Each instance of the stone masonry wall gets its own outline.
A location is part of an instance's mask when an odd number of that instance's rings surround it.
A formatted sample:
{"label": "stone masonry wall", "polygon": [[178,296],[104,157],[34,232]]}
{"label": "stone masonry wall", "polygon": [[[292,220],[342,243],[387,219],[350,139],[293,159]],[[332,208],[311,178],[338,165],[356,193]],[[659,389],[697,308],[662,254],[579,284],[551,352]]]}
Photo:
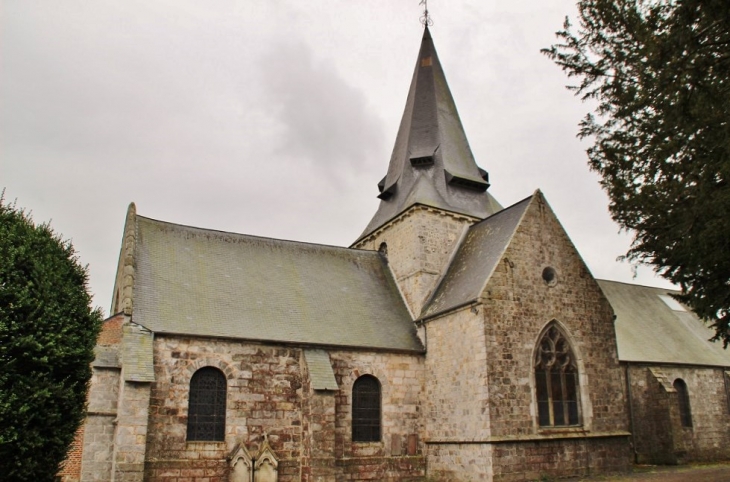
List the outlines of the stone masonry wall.
{"label": "stone masonry wall", "polygon": [[[92,364],[92,375],[87,396],[87,411],[84,423],[80,430],[81,448],[80,464],[74,468],[79,479],[85,481],[112,481],[113,455],[113,443],[115,434],[121,373],[118,358],[118,352],[122,337],[122,327],[125,322],[124,314],[116,314],[104,321],[97,343],[97,349],[107,350],[106,355],[97,357]],[[65,480],[75,480],[74,476],[63,474]]]}
{"label": "stone masonry wall", "polygon": [[[675,366],[671,365],[650,366],[633,364],[628,366],[632,399],[634,439],[637,461],[644,463],[680,463],[696,461],[723,460],[730,459],[730,412],[724,371],[720,368]],[[692,418],[692,427],[682,427],[680,420],[677,395],[671,386],[678,377],[686,383],[689,395]],[[663,387],[651,371],[667,377]]]}
{"label": "stone masonry wall", "polygon": [[418,205],[411,208],[382,228],[353,246],[360,249],[379,250],[382,243],[386,243],[388,261],[406,301],[413,314],[417,316],[421,311],[425,302],[435,287],[465,229],[474,222],[472,218]]}
{"label": "stone masonry wall", "polygon": [[84,436],[81,472],[81,481],[108,481],[112,479],[112,449],[114,436],[120,378],[120,370],[112,368],[93,368],[88,399],[87,415],[84,424]]}
{"label": "stone masonry wall", "polygon": [[[406,481],[421,481],[425,473],[425,460],[423,453],[421,415],[424,378],[423,355],[342,351],[331,351],[330,355],[334,372],[340,391],[336,399],[335,449],[338,481],[373,480],[387,482]],[[357,378],[367,374],[376,377],[381,385],[382,429],[381,442],[353,442],[351,429],[352,419],[351,402],[352,386]]]}
{"label": "stone masonry wall", "polygon": [[[550,476],[581,475],[594,470],[616,471],[628,468],[630,459],[624,377],[618,359],[611,307],[552,212],[539,193],[533,199],[478,303],[426,322],[425,333],[429,374],[427,378],[429,476],[449,480],[529,480],[525,474]],[[569,427],[540,427],[538,423],[534,376],[534,360],[536,345],[545,327],[554,322],[567,334],[577,360],[579,372],[581,425]],[[542,276],[545,267],[552,267],[557,274],[556,282],[547,283]]]}
{"label": "stone masonry wall", "polygon": [[[297,349],[220,340],[165,336],[157,335],[154,343],[155,379],[151,394],[149,431],[147,447],[146,481],[195,481],[224,482],[228,475],[227,456],[240,442],[254,456],[264,440],[264,432],[268,435],[269,444],[279,459],[279,482],[300,481],[300,463],[302,440],[301,393],[302,381],[300,365],[301,351]],[[225,437],[224,442],[190,442],[186,441],[189,384],[192,376],[198,369],[207,366],[217,367],[228,379]]]}
{"label": "stone masonry wall", "polygon": [[[240,442],[254,456],[266,432],[270,446],[279,459],[279,482],[300,481],[327,482],[357,480],[401,481],[421,480],[425,472],[425,461],[420,443],[419,417],[423,379],[423,355],[417,355],[345,351],[330,351],[331,361],[340,390],[336,392],[316,391],[311,388],[301,350],[297,348],[242,342],[157,335],[155,339],[155,381],[152,386],[145,480],[174,482],[187,481],[221,482],[227,480],[228,470],[226,458]],[[186,442],[189,382],[194,372],[204,366],[213,366],[222,370],[228,381],[225,441],[216,443]],[[358,376],[367,373],[378,377],[382,387],[383,439],[376,443],[352,443],[351,438],[351,386]]]}
{"label": "stone masonry wall", "polygon": [[[663,464],[677,464],[677,455],[674,445],[674,425],[672,419],[679,416],[672,417],[672,408],[676,403],[676,393],[668,380],[661,380],[648,366],[625,366],[628,385],[631,391],[630,396],[632,440],[634,447],[635,462],[640,463]],[[681,425],[678,419],[676,424]]]}
{"label": "stone masonry wall", "polygon": [[[493,436],[534,435],[544,431],[538,427],[534,383],[534,358],[537,340],[546,326],[555,320],[566,333],[577,361],[580,385],[582,429],[591,432],[626,432],[628,428],[624,377],[618,359],[612,309],[563,229],[539,192],[533,198],[518,229],[483,294],[490,388],[490,409]],[[541,275],[546,267],[554,268],[556,276],[554,283],[547,283]]]}
{"label": "stone masonry wall", "polygon": [[423,336],[427,344],[426,370],[428,383],[425,388],[425,435],[429,442],[438,441],[446,442],[484,440],[490,436],[489,406],[490,390],[487,373],[487,356],[483,315],[468,307],[443,317],[430,321],[424,325]]}

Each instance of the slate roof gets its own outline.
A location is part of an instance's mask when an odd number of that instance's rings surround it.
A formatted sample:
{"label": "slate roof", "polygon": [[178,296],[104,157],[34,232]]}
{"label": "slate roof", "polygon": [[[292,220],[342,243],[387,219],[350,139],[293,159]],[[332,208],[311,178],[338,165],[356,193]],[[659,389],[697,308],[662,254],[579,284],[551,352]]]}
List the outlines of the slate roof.
{"label": "slate roof", "polygon": [[512,239],[533,197],[533,195],[511,206],[470,227],[453,260],[445,276],[422,312],[421,318],[432,316],[475,300],[480,296],[492,274]]}
{"label": "slate roof", "polygon": [[310,378],[313,390],[328,390],[335,391],[339,390],[329,356],[327,352],[323,350],[313,350],[309,349],[304,351],[304,355],[308,368]]}
{"label": "slate roof", "polygon": [[486,191],[489,185],[486,172],[477,166],[428,28],[426,26],[405,107],[386,176],[379,185],[381,202],[376,213],[360,237],[361,239],[413,205],[417,203],[482,219],[502,209],[498,202]]}
{"label": "slate roof", "polygon": [[708,342],[715,332],[689,311],[677,311],[669,307],[660,297],[676,291],[604,280],[597,280],[613,308],[616,315],[615,324],[619,357],[620,361],[637,362],[670,363],[730,367],[730,352],[724,350],[721,343]]}
{"label": "slate roof", "polygon": [[423,348],[416,335],[415,327],[384,259],[376,252],[303,243],[208,230],[173,224],[136,216],[136,231],[133,321],[155,332],[332,346],[355,347],[422,352]]}

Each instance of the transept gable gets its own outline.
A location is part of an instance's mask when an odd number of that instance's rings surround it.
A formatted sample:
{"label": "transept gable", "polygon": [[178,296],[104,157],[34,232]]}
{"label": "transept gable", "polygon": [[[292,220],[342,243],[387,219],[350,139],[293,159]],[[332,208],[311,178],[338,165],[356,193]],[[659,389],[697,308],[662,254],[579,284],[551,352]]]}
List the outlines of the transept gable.
{"label": "transept gable", "polygon": [[537,302],[544,311],[541,315],[545,319],[551,318],[562,319],[564,312],[574,305],[593,306],[597,313],[612,313],[611,308],[601,289],[542,193],[538,190],[532,197],[525,213],[480,295],[481,300],[508,301],[523,303]]}

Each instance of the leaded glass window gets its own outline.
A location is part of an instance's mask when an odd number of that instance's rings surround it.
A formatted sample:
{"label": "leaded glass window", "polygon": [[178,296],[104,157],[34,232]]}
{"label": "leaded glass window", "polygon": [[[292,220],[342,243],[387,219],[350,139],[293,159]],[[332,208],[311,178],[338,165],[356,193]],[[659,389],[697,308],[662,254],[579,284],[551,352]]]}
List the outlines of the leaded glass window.
{"label": "leaded glass window", "polygon": [[194,373],[190,383],[187,440],[192,441],[223,441],[225,436],[225,421],[227,385],[225,375],[218,369],[211,367],[204,367]]}
{"label": "leaded glass window", "polygon": [[567,340],[561,331],[554,325],[547,330],[539,341],[535,361],[535,377],[539,425],[544,427],[559,426],[571,426],[580,425],[578,372],[575,357]]}
{"label": "leaded glass window", "polygon": [[673,382],[673,386],[677,392],[680,416],[681,422],[683,427],[691,427],[693,426],[688,392],[686,384],[682,379],[677,379]]}
{"label": "leaded glass window", "polygon": [[357,379],[353,385],[352,396],[352,440],[355,442],[365,442],[380,441],[381,437],[381,391],[379,381],[374,377],[366,375]]}

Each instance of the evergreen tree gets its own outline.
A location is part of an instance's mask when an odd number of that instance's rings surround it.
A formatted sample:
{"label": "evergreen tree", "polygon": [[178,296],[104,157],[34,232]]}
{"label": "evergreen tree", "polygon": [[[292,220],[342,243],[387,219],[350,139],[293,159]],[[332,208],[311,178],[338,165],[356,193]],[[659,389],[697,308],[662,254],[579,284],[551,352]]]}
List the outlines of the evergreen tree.
{"label": "evergreen tree", "polygon": [[730,0],[582,0],[578,3],[580,24],[576,30],[567,19],[562,31],[556,32],[560,42],[543,51],[570,76],[578,79],[577,85],[569,86],[581,99],[596,103],[595,113],[587,115],[580,125],[579,137],[594,140],[587,152],[590,167],[601,175],[601,184],[609,195],[611,216],[621,227],[633,233],[633,243],[626,256],[631,261],[652,265],[660,275],[681,287],[680,299],[716,328],[715,340],[723,340],[726,347],[730,339],[730,179]]}
{"label": "evergreen tree", "polygon": [[53,481],[68,448],[84,416],[87,388],[91,375],[90,363],[93,359],[93,349],[101,324],[101,312],[90,308],[91,298],[87,291],[87,269],[80,265],[71,242],[62,240],[47,224],[36,225],[24,211],[6,203],[0,195],[0,479],[7,481]]}

